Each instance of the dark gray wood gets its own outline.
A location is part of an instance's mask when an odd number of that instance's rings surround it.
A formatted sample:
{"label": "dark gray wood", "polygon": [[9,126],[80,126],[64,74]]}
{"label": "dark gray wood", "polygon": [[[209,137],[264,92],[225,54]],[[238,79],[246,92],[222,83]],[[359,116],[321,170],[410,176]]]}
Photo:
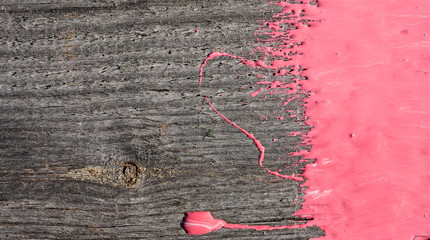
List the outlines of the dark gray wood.
{"label": "dark gray wood", "polygon": [[[283,106],[278,95],[260,101],[249,94],[257,89],[254,71],[232,59],[216,59],[208,65],[203,86],[198,88],[199,65],[210,52],[224,49],[229,53],[255,58],[249,54],[257,42],[254,34],[263,19],[268,19],[276,8],[261,0],[208,0],[202,1],[174,0],[41,1],[37,0],[1,1],[0,17],[0,239],[306,239],[324,234],[316,227],[299,230],[261,231],[243,230],[220,230],[210,234],[196,237],[186,235],[180,226],[184,213],[190,211],[211,211],[214,216],[232,223],[281,225],[297,223],[299,219],[290,216],[300,207],[302,193],[299,184],[290,180],[278,180],[269,176],[257,164],[258,152],[252,141],[219,117],[206,103],[203,96],[208,94],[221,111],[262,140],[267,149],[266,166],[276,169],[298,160],[282,157],[297,149],[298,137],[287,137],[287,132],[309,129],[295,118],[261,120],[258,115],[274,116],[276,111],[295,110],[301,117],[303,110],[298,100]],[[302,166],[290,167],[292,173],[299,173]]]}

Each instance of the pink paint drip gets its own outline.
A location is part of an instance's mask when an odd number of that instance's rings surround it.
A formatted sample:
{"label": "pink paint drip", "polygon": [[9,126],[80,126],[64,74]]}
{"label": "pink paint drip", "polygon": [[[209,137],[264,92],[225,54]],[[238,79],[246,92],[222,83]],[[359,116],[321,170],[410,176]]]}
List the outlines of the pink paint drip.
{"label": "pink paint drip", "polygon": [[213,231],[218,230],[222,228],[237,229],[251,229],[259,231],[268,230],[290,229],[297,228],[304,228],[308,226],[306,224],[286,226],[278,226],[276,227],[264,225],[256,225],[254,226],[238,224],[233,224],[227,223],[220,219],[214,219],[210,212],[190,212],[186,214],[186,215],[183,221],[182,226],[187,233],[191,235],[197,235],[206,234]]}

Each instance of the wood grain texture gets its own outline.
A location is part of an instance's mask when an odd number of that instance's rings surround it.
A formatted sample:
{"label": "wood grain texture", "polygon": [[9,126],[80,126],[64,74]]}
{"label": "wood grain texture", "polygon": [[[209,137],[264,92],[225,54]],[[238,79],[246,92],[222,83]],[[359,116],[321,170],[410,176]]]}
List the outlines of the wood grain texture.
{"label": "wood grain texture", "polygon": [[[216,59],[208,65],[203,86],[198,88],[199,65],[210,52],[224,49],[229,53],[248,57],[256,42],[254,34],[260,24],[257,20],[269,18],[275,9],[261,0],[208,1],[173,0],[57,1],[22,0],[1,2],[0,19],[0,239],[307,239],[324,234],[319,228],[271,231],[222,230],[203,236],[187,236],[179,225],[185,212],[203,210],[232,223],[269,224],[278,225],[295,223],[299,220],[291,216],[301,205],[299,184],[290,180],[276,180],[257,165],[258,152],[251,140],[220,118],[206,103],[203,96],[209,95],[217,107],[238,124],[256,135],[267,148],[266,166],[276,169],[295,161],[289,158],[275,159],[297,150],[298,137],[287,136],[288,131],[305,131],[309,128],[295,118],[286,118],[282,122],[273,118],[261,119],[259,115],[274,116],[277,111],[294,110],[301,116],[303,110],[298,100],[284,106],[277,95],[261,100],[249,96],[257,89],[254,71],[230,59]],[[300,166],[290,168],[290,173],[300,173]]]}

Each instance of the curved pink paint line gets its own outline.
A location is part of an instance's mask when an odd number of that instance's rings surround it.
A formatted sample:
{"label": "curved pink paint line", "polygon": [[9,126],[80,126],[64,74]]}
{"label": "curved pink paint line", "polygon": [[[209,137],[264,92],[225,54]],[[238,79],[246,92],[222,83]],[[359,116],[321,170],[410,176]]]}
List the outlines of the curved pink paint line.
{"label": "curved pink paint line", "polygon": [[[259,68],[263,67],[266,68],[275,69],[278,67],[271,65],[267,65],[261,61],[255,61],[249,60],[239,56],[237,56],[222,52],[211,52],[205,59],[203,63],[200,67],[199,86],[201,86],[203,79],[203,71],[205,66],[209,60],[219,57],[224,56],[230,57],[234,59],[239,59],[241,63],[249,66],[253,68]],[[260,167],[264,167],[263,164],[265,149],[261,142],[251,133],[242,128],[234,122],[230,120],[214,107],[206,95],[205,98],[211,108],[221,117],[227,122],[235,127],[245,134],[249,138],[253,140],[258,149],[260,153],[258,163]],[[266,168],[264,169],[270,174],[281,178],[294,180],[301,182],[305,180],[301,177],[293,175],[284,175],[279,173],[279,171],[271,171],[270,169]]]}

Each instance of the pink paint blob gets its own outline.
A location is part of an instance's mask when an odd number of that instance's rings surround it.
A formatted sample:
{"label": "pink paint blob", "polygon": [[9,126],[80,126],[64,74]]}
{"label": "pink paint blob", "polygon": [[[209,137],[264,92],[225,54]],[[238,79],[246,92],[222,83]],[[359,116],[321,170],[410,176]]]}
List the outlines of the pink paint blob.
{"label": "pink paint blob", "polygon": [[251,229],[259,231],[268,230],[290,229],[297,228],[304,228],[308,226],[306,224],[286,226],[279,226],[255,225],[254,226],[238,224],[230,224],[220,219],[214,219],[210,212],[188,212],[182,221],[182,226],[187,233],[191,235],[197,235],[206,234],[211,232],[222,228],[237,229]]}
{"label": "pink paint blob", "polygon": [[182,226],[187,233],[191,235],[197,235],[206,234],[213,231],[220,229],[226,225],[227,224],[225,221],[218,219],[214,219],[211,214],[210,212],[190,212],[185,215],[182,225]]}

